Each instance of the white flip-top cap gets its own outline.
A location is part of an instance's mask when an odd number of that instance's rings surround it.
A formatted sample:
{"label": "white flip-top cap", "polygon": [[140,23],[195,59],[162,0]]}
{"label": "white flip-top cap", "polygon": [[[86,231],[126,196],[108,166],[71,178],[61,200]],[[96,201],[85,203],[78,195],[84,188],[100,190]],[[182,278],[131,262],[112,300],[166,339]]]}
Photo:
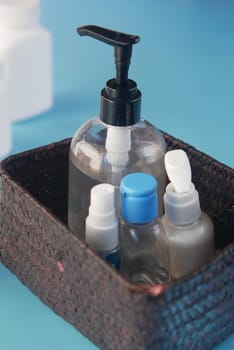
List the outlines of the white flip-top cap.
{"label": "white flip-top cap", "polygon": [[34,26],[39,23],[40,15],[40,0],[0,0],[0,30],[5,29],[13,29],[26,28]]}
{"label": "white flip-top cap", "polygon": [[164,196],[165,214],[170,222],[176,225],[182,225],[189,224],[199,219],[201,212],[198,192],[196,190],[194,185],[191,181],[191,169],[189,160],[186,153],[182,150],[174,150],[166,153],[165,158],[165,165],[168,177],[171,182],[166,188],[166,192]]}
{"label": "white flip-top cap", "polygon": [[113,185],[107,184],[102,184],[94,186],[91,190],[91,198],[88,217],[86,219],[86,228],[85,239],[88,244],[98,252],[107,252],[112,250],[117,247],[119,242],[118,237],[118,221],[116,213],[115,204],[115,189]]}
{"label": "white flip-top cap", "polygon": [[192,180],[191,168],[189,160],[186,153],[182,150],[172,150],[174,151],[170,151],[165,154],[165,165],[168,176],[174,187],[176,193],[186,193],[190,191],[191,187],[191,178]]}

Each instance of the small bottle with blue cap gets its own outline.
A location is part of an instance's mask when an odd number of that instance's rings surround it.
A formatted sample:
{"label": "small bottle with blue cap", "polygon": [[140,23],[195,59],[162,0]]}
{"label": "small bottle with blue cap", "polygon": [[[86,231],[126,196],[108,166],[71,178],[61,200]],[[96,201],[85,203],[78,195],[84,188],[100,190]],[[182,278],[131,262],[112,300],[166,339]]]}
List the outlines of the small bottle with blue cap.
{"label": "small bottle with blue cap", "polygon": [[162,227],[158,219],[158,211],[157,180],[152,176],[145,173],[131,173],[123,178],[120,185],[121,203],[121,211],[122,219],[120,233],[121,267],[121,272],[134,283],[142,285],[152,285],[169,282],[170,278],[163,266],[166,266],[168,257],[167,253],[167,249],[164,242],[164,235]]}

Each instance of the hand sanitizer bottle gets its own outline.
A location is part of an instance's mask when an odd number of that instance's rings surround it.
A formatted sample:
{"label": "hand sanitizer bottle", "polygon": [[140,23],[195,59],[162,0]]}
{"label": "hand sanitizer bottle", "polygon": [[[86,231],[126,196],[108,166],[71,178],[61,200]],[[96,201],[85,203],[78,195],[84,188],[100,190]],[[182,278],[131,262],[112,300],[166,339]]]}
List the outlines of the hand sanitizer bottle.
{"label": "hand sanitizer bottle", "polygon": [[166,188],[166,192],[164,197],[165,213],[161,220],[165,232],[169,258],[169,263],[166,269],[172,278],[177,279],[182,277],[198,268],[207,262],[209,258],[215,254],[214,237],[214,228],[211,220],[206,214],[201,211],[198,192],[196,190],[194,185],[191,181],[191,169],[189,160],[186,154],[183,150],[174,150],[166,153],[165,158],[165,165],[170,182]]}
{"label": "hand sanitizer bottle", "polygon": [[161,216],[163,205],[163,195],[165,191],[165,177],[164,156],[166,148],[165,142],[160,132],[154,126],[144,119],[140,119],[141,95],[136,83],[128,78],[128,73],[133,45],[139,42],[139,37],[122,33],[92,25],[78,28],[78,34],[92,37],[114,47],[116,71],[116,78],[107,81],[106,86],[101,92],[101,105],[99,117],[91,119],[78,130],[72,140],[70,149],[69,172],[68,219],[68,223],[70,230],[79,235],[80,238],[84,239],[84,225],[88,212],[90,189],[95,185],[101,183],[109,183],[118,188],[121,180],[127,173],[142,171],[153,175],[158,180],[159,212]]}
{"label": "hand sanitizer bottle", "polygon": [[9,105],[8,112],[8,117],[13,121],[19,121],[41,113],[50,108],[52,104],[52,55],[51,34],[39,24],[40,14],[40,0],[0,0],[0,49],[6,61],[7,69]]}
{"label": "hand sanitizer bottle", "polygon": [[11,148],[11,125],[8,115],[8,103],[7,84],[7,80],[5,70],[4,58],[0,57],[0,160],[5,156],[7,155]]}
{"label": "hand sanitizer bottle", "polygon": [[160,283],[165,283],[170,281],[168,274],[162,267],[167,265],[167,251],[164,240],[164,234],[161,224],[158,219],[158,204],[156,188],[157,188],[157,182],[151,175],[143,173],[132,173],[123,178],[120,185],[121,201],[121,209],[122,219],[120,232],[121,272],[134,283],[142,285],[152,285]]}
{"label": "hand sanitizer bottle", "polygon": [[91,190],[89,213],[86,219],[86,228],[85,239],[88,244],[102,257],[109,263],[113,266],[118,269],[119,267],[119,228],[117,216],[115,206],[115,189],[112,185],[108,184],[101,184],[94,186]]}

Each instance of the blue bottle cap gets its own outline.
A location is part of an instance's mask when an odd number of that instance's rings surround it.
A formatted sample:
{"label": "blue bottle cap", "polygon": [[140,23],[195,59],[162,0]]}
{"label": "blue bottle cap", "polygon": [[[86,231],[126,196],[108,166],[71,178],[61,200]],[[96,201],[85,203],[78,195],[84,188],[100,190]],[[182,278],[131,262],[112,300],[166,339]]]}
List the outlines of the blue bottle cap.
{"label": "blue bottle cap", "polygon": [[140,224],[145,224],[150,222],[155,219],[158,215],[158,199],[156,190],[157,188],[157,183],[156,179],[152,176],[148,174],[144,173],[131,173],[124,177],[121,182],[120,186],[121,198],[121,207],[122,215],[123,219],[131,223]]}

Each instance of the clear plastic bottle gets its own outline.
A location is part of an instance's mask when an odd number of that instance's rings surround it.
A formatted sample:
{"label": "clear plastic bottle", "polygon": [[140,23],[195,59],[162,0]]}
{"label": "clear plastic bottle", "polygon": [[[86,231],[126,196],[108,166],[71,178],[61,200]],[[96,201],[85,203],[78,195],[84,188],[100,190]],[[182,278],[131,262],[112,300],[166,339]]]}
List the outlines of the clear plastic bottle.
{"label": "clear plastic bottle", "polygon": [[121,197],[121,208],[122,220],[120,232],[121,272],[134,283],[145,285],[151,285],[169,282],[170,278],[163,266],[167,266],[167,248],[165,245],[164,234],[162,226],[158,219],[157,195],[156,192],[157,182],[151,175],[143,173],[134,173],[128,175],[122,179],[120,187]]}
{"label": "clear plastic bottle", "polygon": [[88,213],[90,188],[100,183],[110,183],[118,188],[121,180],[128,173],[143,171],[153,175],[158,180],[159,214],[162,215],[163,209],[163,196],[165,189],[165,177],[164,156],[166,149],[166,144],[160,131],[147,121],[140,118],[141,94],[137,87],[136,83],[128,78],[128,71],[133,43],[139,42],[139,37],[120,33],[96,26],[85,26],[77,29],[80,35],[88,35],[111,45],[115,46],[115,59],[117,74],[115,79],[109,80],[101,93],[101,105],[99,118],[93,118],[86,123],[77,131],[72,140],[70,149],[69,170],[68,220],[69,229],[84,239],[84,223]]}
{"label": "clear plastic bottle", "polygon": [[167,186],[164,198],[165,208],[165,214],[161,219],[165,234],[166,244],[168,248],[168,264],[165,268],[173,279],[178,279],[192,272],[207,262],[209,258],[215,254],[214,237],[214,229],[213,224],[208,215],[202,212],[200,208],[199,195],[191,181],[191,170],[189,161],[185,152],[181,150],[176,150],[167,152],[165,159],[166,169],[171,183]]}

